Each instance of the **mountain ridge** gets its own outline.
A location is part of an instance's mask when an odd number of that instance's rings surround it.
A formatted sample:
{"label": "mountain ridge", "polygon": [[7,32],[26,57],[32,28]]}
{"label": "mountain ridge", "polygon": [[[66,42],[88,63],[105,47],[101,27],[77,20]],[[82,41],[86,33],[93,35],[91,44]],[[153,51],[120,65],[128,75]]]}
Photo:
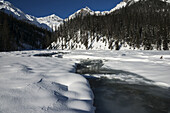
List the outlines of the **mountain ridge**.
{"label": "mountain ridge", "polygon": [[59,26],[59,25],[63,23],[63,19],[59,17],[54,14],[48,16],[42,17],[37,18],[37,21],[42,24],[46,24],[48,26],[54,31],[56,31]]}
{"label": "mountain ridge", "polygon": [[[58,20],[56,21],[61,21],[59,22],[58,23],[53,21],[54,20],[49,20],[48,17],[49,19],[51,15],[50,15],[46,17],[42,17],[38,18],[30,15],[29,14],[25,14],[24,12],[17,8],[9,2],[8,1],[0,0],[0,10],[10,15],[12,15],[19,20],[22,20],[28,22],[28,23],[36,25],[38,27],[40,27],[48,30],[51,31],[56,29],[56,25],[58,27],[61,22],[63,20],[60,17],[56,16],[55,17],[55,21]],[[48,19],[46,21],[43,19]],[[49,21],[48,23],[46,22]]]}

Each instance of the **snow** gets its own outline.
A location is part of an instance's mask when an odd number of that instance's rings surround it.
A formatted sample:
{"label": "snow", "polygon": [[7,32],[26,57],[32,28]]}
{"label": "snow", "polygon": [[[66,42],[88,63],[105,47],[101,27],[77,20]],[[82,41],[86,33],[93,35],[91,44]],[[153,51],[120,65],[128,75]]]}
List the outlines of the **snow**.
{"label": "snow", "polygon": [[161,0],[164,2],[170,3],[170,0]]}
{"label": "snow", "polygon": [[[170,69],[169,71],[170,63],[170,51],[142,51],[138,50],[134,51],[130,50],[115,51],[105,50],[104,51],[94,50],[87,51],[83,50],[76,50],[78,51],[73,51],[71,55],[65,56],[64,57],[64,58],[81,59],[102,59],[104,62],[104,66],[111,69],[118,70],[126,71],[142,77],[142,80],[141,78],[137,78],[134,76],[129,76],[127,77],[131,77],[130,81],[129,82],[133,83],[137,81],[140,82],[146,82],[147,84],[151,84],[166,87],[170,87],[170,80],[169,82],[170,76],[169,77]],[[123,75],[120,74],[119,76],[113,75],[101,75],[109,78],[113,78],[114,77],[125,80],[126,82],[126,78],[127,76]],[[153,82],[143,81],[146,79],[150,80]],[[161,56],[163,56],[163,59],[160,59]]]}
{"label": "snow", "polygon": [[79,10],[74,13],[64,20],[67,21],[69,20],[67,19],[71,20],[69,19],[73,19],[77,16],[80,15],[85,16],[89,14],[92,15],[99,15],[97,16],[102,15],[110,14],[109,13],[109,11],[102,11],[104,12],[98,11],[94,11],[90,9],[90,8],[86,6],[86,7]]}
{"label": "snow", "polygon": [[110,13],[122,8],[126,6],[128,4],[125,2],[119,2],[121,3],[117,4],[117,6],[110,10]]}
{"label": "snow", "polygon": [[[89,85],[88,81],[82,76],[74,73],[74,64],[81,61],[83,59],[99,59],[103,60],[104,67],[116,70],[119,70],[130,73],[128,76],[122,73],[110,75],[93,75],[96,77],[106,77],[110,79],[114,78],[134,84],[144,82],[147,84],[151,84],[166,88],[170,86],[170,75],[169,77],[170,69],[169,71],[170,63],[170,51],[134,51],[130,50],[124,51],[97,50],[72,50],[68,51],[56,50],[46,50],[40,51],[27,51],[5,52],[0,52],[0,109],[1,113],[24,113],[32,113],[30,112],[37,113],[94,113],[93,100],[94,97]],[[35,54],[52,53],[57,53],[60,52],[66,53],[68,54],[63,54],[63,58],[59,58],[54,55],[52,57],[42,57],[34,56]],[[163,55],[163,59],[159,58]]]}
{"label": "snow", "polygon": [[68,21],[68,18],[70,20],[76,18],[76,16],[80,15],[81,13],[82,16],[86,16],[88,14],[94,13],[94,11],[93,11],[88,7],[84,7],[86,8],[83,8],[77,11],[71,15],[67,18],[66,17],[65,21]]}
{"label": "snow", "polygon": [[39,23],[48,25],[49,27],[50,28],[54,31],[56,31],[59,26],[63,23],[63,19],[59,17],[54,14],[51,15],[46,17],[43,17],[37,18],[37,20]]}
{"label": "snow", "polygon": [[41,24],[37,21],[37,18],[28,14],[26,14],[19,9],[17,8],[9,2],[7,1],[2,1],[4,0],[0,1],[2,4],[0,4],[0,10],[3,10],[5,13],[13,15],[13,16],[19,20],[22,20],[27,22],[31,24],[33,24],[39,27],[45,28],[49,27],[47,25]]}
{"label": "snow", "polygon": [[30,23],[42,28],[47,29],[51,31],[53,31],[51,30],[55,31],[61,23],[63,23],[63,19],[62,19],[59,17],[55,15],[54,14],[46,17],[37,18],[28,14],[25,14],[24,12],[17,8],[9,2],[7,1],[1,0],[0,2],[3,4],[0,4],[0,10],[4,10],[4,12],[8,14],[12,14],[13,16],[19,20],[23,20]]}
{"label": "snow", "polygon": [[36,57],[32,55],[39,53],[45,53],[42,51],[24,51],[22,52],[18,52],[0,53],[0,109],[1,113],[24,113],[32,113],[30,112],[36,113],[40,113],[44,112],[49,113],[94,113],[93,102],[93,94],[87,81],[84,77],[79,75],[72,72],[74,68],[73,69],[74,62],[70,59],[62,59],[51,57],[53,58]]}

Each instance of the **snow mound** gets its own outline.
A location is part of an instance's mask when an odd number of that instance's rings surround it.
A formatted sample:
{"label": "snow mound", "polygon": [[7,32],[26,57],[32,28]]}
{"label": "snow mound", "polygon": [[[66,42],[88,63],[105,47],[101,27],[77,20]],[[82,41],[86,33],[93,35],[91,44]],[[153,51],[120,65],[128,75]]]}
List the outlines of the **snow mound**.
{"label": "snow mound", "polygon": [[55,57],[38,57],[33,55],[47,52],[49,51],[26,51],[24,52],[0,53],[0,76],[1,74],[0,81],[0,111],[3,113],[24,113],[32,113],[30,112],[36,113],[40,113],[44,112],[49,113],[83,113],[94,113],[93,102],[94,97],[89,85],[87,81],[83,76],[76,74],[72,73],[73,69],[74,62],[68,59],[59,59]]}

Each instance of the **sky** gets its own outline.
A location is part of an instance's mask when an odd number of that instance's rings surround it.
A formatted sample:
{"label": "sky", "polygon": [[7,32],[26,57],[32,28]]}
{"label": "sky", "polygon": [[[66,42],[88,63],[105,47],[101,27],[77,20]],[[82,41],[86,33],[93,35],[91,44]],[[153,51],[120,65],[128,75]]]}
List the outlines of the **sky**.
{"label": "sky", "polygon": [[42,17],[47,16],[53,14],[55,14],[60,17],[64,19],[78,10],[87,6],[88,7],[92,10],[97,11],[108,11],[115,7],[116,5],[122,1],[123,0],[7,0],[7,1],[11,2],[14,6],[20,9],[25,13],[29,14],[36,17]]}

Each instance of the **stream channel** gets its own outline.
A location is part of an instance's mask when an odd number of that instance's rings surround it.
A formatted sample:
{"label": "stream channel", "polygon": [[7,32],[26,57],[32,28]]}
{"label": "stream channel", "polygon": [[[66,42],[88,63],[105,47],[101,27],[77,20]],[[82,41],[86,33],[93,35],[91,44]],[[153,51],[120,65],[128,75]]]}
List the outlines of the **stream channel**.
{"label": "stream channel", "polygon": [[164,88],[154,85],[154,81],[148,80],[137,74],[121,70],[117,70],[105,68],[102,66],[104,65],[102,60],[83,60],[76,64],[76,73],[80,74],[86,77],[88,80],[90,84],[94,94],[94,105],[96,108],[95,113],[170,113],[170,88]]}

